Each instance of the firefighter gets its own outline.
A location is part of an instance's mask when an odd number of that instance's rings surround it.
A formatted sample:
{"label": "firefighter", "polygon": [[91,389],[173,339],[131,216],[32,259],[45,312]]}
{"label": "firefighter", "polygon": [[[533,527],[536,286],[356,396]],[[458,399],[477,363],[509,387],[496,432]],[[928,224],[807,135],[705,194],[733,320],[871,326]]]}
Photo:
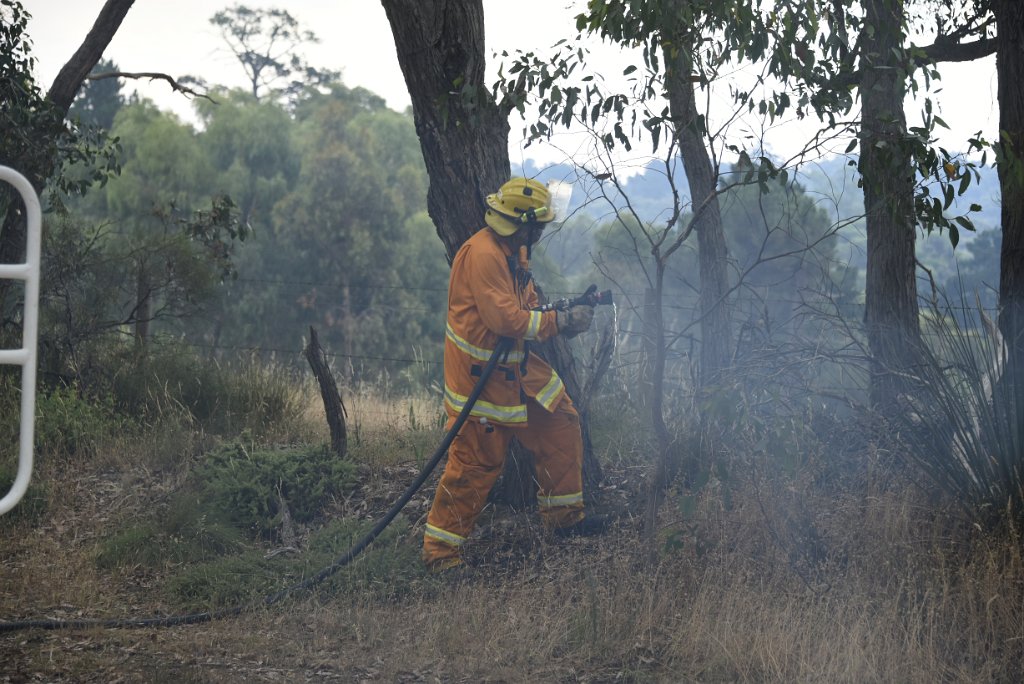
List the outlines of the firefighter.
{"label": "firefighter", "polygon": [[[471,532],[492,487],[501,472],[510,440],[514,435],[535,457],[539,508],[544,525],[559,537],[602,533],[608,522],[604,516],[585,515],[582,488],[582,442],[578,415],[556,371],[529,349],[529,343],[560,334],[572,337],[590,328],[594,308],[582,304],[563,311],[533,311],[539,305],[529,269],[529,252],[549,222],[564,219],[564,208],[557,207],[549,187],[537,180],[516,177],[486,198],[485,226],[465,242],[453,260],[450,276],[444,362],[444,403],[451,428],[501,337],[514,338],[516,344],[495,368],[467,420],[449,448],[447,461],[428,516],[422,553],[425,564],[435,572],[463,566],[460,549]],[[568,196],[558,191],[564,201],[567,206]]]}

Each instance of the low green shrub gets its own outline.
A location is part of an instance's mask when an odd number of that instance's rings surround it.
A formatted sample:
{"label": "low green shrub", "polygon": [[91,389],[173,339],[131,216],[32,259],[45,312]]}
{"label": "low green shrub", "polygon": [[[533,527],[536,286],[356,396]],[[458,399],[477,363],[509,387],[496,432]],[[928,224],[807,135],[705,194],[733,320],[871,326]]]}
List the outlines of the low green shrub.
{"label": "low green shrub", "polygon": [[[382,588],[392,591],[411,581],[422,577],[426,573],[420,558],[419,537],[414,545],[405,542],[411,525],[406,518],[399,516],[387,527],[368,549],[351,563],[340,570],[333,580],[334,591],[346,591]],[[305,574],[314,573],[329,565],[350,549],[354,544],[366,536],[376,521],[344,518],[329,522],[310,536],[306,552],[302,559],[305,566]]]}
{"label": "low green shrub", "polygon": [[204,503],[221,514],[236,527],[253,531],[263,536],[270,536],[280,524],[281,498],[286,502],[293,521],[301,524],[313,520],[330,498],[350,488],[355,480],[355,465],[350,461],[342,460],[325,447],[306,447],[279,449],[248,450],[240,444],[234,444],[210,453],[194,472],[192,480],[198,484],[197,490]]}
{"label": "low green shrub", "polygon": [[[169,599],[186,610],[204,610],[252,602],[313,576],[331,564],[370,529],[371,522],[344,519],[331,522],[311,537],[307,550],[299,556],[283,555],[267,558],[255,549],[192,565],[170,579],[166,586]],[[419,546],[402,542],[409,526],[405,519],[399,519],[382,534],[368,550],[354,562],[340,569],[315,589],[327,595],[359,593],[381,599],[390,599],[409,592],[416,581],[427,576],[419,557]]]}
{"label": "low green shrub", "polygon": [[[380,598],[388,598],[408,593],[416,581],[426,577],[427,573],[420,559],[420,544],[405,541],[410,527],[406,518],[398,517],[359,558],[341,569],[323,584],[321,590],[328,594],[353,593],[367,594]],[[346,519],[333,520],[310,537],[307,551],[300,560],[302,576],[310,576],[331,564],[372,528],[374,521]]]}
{"label": "low green shrub", "polygon": [[308,523],[318,515],[330,498],[350,487],[355,480],[355,465],[341,460],[324,448],[298,448],[248,451],[240,445],[230,445],[213,452],[193,470],[185,484],[166,506],[150,518],[125,529],[102,542],[96,556],[97,565],[105,569],[138,563],[155,571],[171,564],[215,563],[249,547],[245,540],[253,534],[267,538],[274,536],[281,523],[281,501],[283,497],[294,523]]}

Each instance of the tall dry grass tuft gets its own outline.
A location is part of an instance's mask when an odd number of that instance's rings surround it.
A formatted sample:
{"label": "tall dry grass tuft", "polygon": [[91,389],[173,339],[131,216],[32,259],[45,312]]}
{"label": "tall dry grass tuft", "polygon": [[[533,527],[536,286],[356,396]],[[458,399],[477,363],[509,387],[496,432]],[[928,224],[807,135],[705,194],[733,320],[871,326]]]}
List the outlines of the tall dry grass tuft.
{"label": "tall dry grass tuft", "polygon": [[372,467],[379,467],[405,463],[420,465],[430,457],[443,436],[446,417],[439,396],[424,390],[398,397],[389,397],[379,388],[363,385],[343,393],[349,416],[349,439],[353,458]]}

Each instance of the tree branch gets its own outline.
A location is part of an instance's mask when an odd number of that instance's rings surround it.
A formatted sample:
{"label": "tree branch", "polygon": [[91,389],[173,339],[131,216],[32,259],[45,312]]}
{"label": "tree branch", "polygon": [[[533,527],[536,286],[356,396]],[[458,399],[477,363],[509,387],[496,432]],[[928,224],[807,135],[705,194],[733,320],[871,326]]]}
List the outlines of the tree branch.
{"label": "tree branch", "polygon": [[924,47],[924,59],[914,60],[917,66],[933,62],[959,62],[970,61],[995,54],[997,47],[997,39],[983,38],[969,43],[950,42],[943,40]]}
{"label": "tree branch", "polygon": [[174,91],[179,92],[186,96],[203,98],[215,103],[215,101],[208,95],[204,93],[200,93],[182,84],[167,74],[156,72],[127,72],[113,71],[86,75],[86,80],[100,80],[110,78],[116,78],[139,79],[147,78],[152,81],[158,79],[167,81]]}

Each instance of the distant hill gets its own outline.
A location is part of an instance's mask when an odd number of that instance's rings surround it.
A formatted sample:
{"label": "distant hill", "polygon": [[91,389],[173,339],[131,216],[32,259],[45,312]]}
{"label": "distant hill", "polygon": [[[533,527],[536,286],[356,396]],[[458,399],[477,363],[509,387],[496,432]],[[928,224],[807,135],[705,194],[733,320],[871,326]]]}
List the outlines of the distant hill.
{"label": "distant hill", "polygon": [[[854,220],[842,230],[838,257],[860,272],[862,279],[866,261],[862,190],[859,185],[855,159],[837,157],[805,165],[790,177],[813,197],[833,221],[840,222]],[[529,159],[524,167],[514,167],[512,172],[545,180],[554,179],[575,181],[577,185],[571,209],[576,212],[576,221],[559,236],[552,236],[548,250],[556,262],[571,258],[572,263],[561,264],[570,271],[579,267],[579,257],[589,249],[588,228],[603,222],[612,210],[607,201],[600,196],[594,180],[579,178],[576,168],[569,164],[550,165],[540,168]],[[939,284],[954,283],[959,266],[967,261],[992,263],[993,256],[989,253],[997,242],[990,239],[982,240],[978,248],[986,253],[975,255],[970,248],[977,234],[961,230],[959,245],[954,251],[946,234],[918,235],[918,258],[930,271]],[[665,219],[671,208],[671,193],[661,162],[653,162],[641,173],[630,177],[622,184],[630,207],[642,220],[654,222]],[[971,204],[981,205],[981,211],[970,215],[979,234],[1000,227],[999,183],[995,168],[979,168],[980,182],[972,182],[964,197],[957,198],[951,210],[957,214],[965,213]],[[613,183],[605,182],[601,186],[619,209],[627,206],[626,199],[614,191]],[[677,183],[684,192],[686,185],[681,163],[676,165]],[[570,245],[558,245],[560,239]]]}
{"label": "distant hill", "polygon": [[[835,157],[824,161],[805,165],[793,175],[793,180],[804,187],[807,192],[818,196],[831,216],[842,219],[863,215],[862,191],[857,185],[858,174],[847,158]],[[643,220],[654,221],[665,216],[671,207],[671,196],[662,163],[653,162],[641,173],[631,177],[622,184],[629,198],[629,204]],[[965,195],[954,202],[953,210],[963,214],[971,204],[979,204],[983,209],[971,217],[978,230],[997,228],[1000,222],[999,182],[995,169],[987,167],[979,169],[980,182],[972,183]],[[540,167],[528,159],[524,167],[513,165],[513,173],[542,179],[578,180],[577,170],[571,164],[558,164]],[[588,198],[578,191],[574,197],[573,209],[579,209]],[[685,193],[686,186],[681,164],[677,164],[678,184]],[[601,203],[589,212],[599,214],[607,213],[607,204]],[[619,206],[625,206],[625,200],[619,197]],[[968,242],[972,237],[967,233],[962,236]]]}

